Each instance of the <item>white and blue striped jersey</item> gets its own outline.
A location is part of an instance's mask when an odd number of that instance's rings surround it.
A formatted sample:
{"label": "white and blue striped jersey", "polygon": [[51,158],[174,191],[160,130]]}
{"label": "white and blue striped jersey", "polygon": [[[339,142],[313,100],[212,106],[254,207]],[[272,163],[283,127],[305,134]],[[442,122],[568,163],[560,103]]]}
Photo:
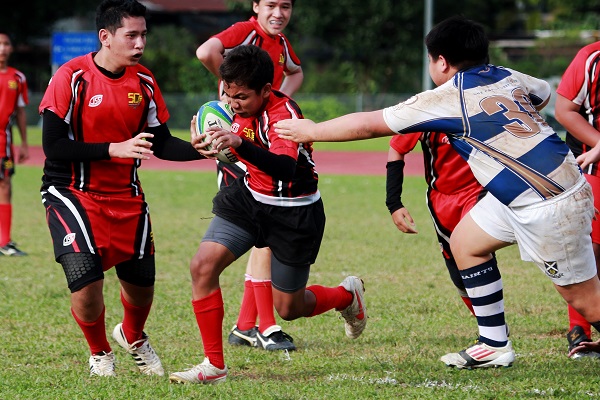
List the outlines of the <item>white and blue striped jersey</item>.
{"label": "white and blue striped jersey", "polygon": [[423,131],[446,132],[452,145],[468,163],[476,178],[486,189],[505,205],[513,207],[528,205],[554,197],[573,186],[581,176],[581,171],[573,155],[565,144],[539,114],[535,107],[543,106],[550,97],[551,89],[547,82],[510,69],[491,65],[481,65],[459,72],[447,82],[434,89],[419,94],[400,104],[384,109],[383,114],[386,123],[391,130],[400,133]]}

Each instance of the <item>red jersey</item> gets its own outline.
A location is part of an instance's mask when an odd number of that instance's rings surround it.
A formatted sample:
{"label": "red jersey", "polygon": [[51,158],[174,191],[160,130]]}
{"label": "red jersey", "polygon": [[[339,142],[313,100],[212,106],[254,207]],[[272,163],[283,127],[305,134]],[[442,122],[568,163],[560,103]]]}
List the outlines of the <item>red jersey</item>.
{"label": "red jersey", "polygon": [[[74,59],[61,66],[52,78],[39,107],[40,114],[47,109],[63,119],[69,126],[69,139],[87,143],[121,142],[130,139],[148,127],[154,127],[165,123],[170,117],[164,100],[151,72],[141,65],[127,67],[123,76],[116,79],[107,78],[94,63],[92,53]],[[48,185],[67,186],[77,190],[86,191],[107,195],[126,197],[139,195],[143,192],[136,172],[141,163],[139,159],[78,160],[75,154],[70,161],[46,160],[44,168],[44,182]]]}
{"label": "red jersey", "polygon": [[263,49],[268,52],[274,63],[274,71],[273,88],[279,90],[283,81],[284,73],[295,72],[300,68],[300,61],[294,52],[291,45],[286,37],[281,33],[274,37],[270,36],[263,30],[255,17],[251,17],[249,21],[245,21],[236,23],[227,29],[213,36],[221,41],[225,49],[224,56],[232,49],[241,45],[254,45]]}
{"label": "red jersey", "polygon": [[12,126],[15,122],[17,107],[23,107],[28,104],[28,90],[25,75],[16,69],[11,67],[7,67],[6,71],[0,72],[0,157],[10,157],[12,153]]}
{"label": "red jersey", "polygon": [[[600,77],[600,41],[583,47],[577,54],[565,72],[557,89],[557,93],[570,100],[574,103],[580,106],[580,113],[596,130],[600,131],[600,88],[598,80]],[[566,142],[575,156],[577,156],[591,149],[586,145],[567,132]],[[599,176],[598,169],[598,163],[592,163],[584,172],[588,174]]]}
{"label": "red jersey", "polygon": [[[261,196],[261,202],[287,205],[280,199],[287,198],[289,203],[299,203],[308,196],[314,196],[318,194],[318,175],[314,169],[315,164],[312,158],[312,145],[304,143],[300,144],[279,137],[274,131],[273,125],[281,120],[303,118],[300,109],[294,101],[281,92],[271,91],[270,97],[264,109],[257,117],[249,118],[241,118],[236,113],[231,128],[231,132],[274,154],[290,156],[297,161],[295,173],[291,181],[287,182],[277,180],[264,172],[248,161],[239,156],[247,167],[247,171],[244,179],[250,190]],[[280,200],[271,202],[269,198],[279,198]]]}
{"label": "red jersey", "polygon": [[390,141],[390,146],[400,154],[406,154],[412,151],[418,141],[421,140],[421,145],[423,150],[425,170],[425,178],[430,188],[445,194],[452,194],[467,189],[473,189],[481,186],[477,181],[467,163],[452,147],[445,133],[430,132],[401,135],[395,135]]}

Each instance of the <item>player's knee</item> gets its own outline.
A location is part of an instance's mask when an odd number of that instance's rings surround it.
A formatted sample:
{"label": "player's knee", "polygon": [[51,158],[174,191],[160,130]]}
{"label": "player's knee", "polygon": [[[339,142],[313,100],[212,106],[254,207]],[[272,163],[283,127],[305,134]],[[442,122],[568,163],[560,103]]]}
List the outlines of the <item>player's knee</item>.
{"label": "player's knee", "polygon": [[213,257],[202,252],[197,252],[193,257],[190,263],[190,272],[193,282],[213,279],[217,275],[218,277],[218,270],[217,266],[216,261]]}
{"label": "player's knee", "polygon": [[63,268],[69,289],[73,293],[78,291],[96,281],[104,279],[104,275],[101,260],[101,258],[97,255],[89,253],[69,253],[61,256],[57,260]]}

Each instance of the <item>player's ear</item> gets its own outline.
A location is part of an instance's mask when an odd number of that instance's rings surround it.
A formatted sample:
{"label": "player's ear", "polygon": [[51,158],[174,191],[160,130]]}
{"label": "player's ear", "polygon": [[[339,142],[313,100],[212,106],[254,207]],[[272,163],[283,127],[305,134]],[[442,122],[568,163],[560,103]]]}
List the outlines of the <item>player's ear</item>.
{"label": "player's ear", "polygon": [[268,83],[262,88],[261,93],[261,94],[263,98],[267,98],[269,97],[272,90],[272,84],[270,83]]}
{"label": "player's ear", "polygon": [[100,29],[98,33],[98,36],[99,40],[103,47],[104,46],[108,46],[109,42],[108,43],[109,32],[105,29]]}

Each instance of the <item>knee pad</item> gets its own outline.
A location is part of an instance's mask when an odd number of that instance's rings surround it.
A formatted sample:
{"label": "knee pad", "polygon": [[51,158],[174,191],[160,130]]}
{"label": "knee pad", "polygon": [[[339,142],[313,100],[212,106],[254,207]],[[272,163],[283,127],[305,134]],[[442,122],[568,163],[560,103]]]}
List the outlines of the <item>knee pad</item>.
{"label": "knee pad", "polygon": [[96,281],[104,279],[104,275],[102,266],[101,259],[98,255],[89,253],[68,253],[68,254],[61,255],[57,261],[61,264],[64,271],[69,289],[73,293]]}
{"label": "knee pad", "polygon": [[154,285],[155,281],[155,257],[153,255],[140,259],[132,260],[118,264],[115,268],[118,278],[132,285],[143,287],[149,287]]}

